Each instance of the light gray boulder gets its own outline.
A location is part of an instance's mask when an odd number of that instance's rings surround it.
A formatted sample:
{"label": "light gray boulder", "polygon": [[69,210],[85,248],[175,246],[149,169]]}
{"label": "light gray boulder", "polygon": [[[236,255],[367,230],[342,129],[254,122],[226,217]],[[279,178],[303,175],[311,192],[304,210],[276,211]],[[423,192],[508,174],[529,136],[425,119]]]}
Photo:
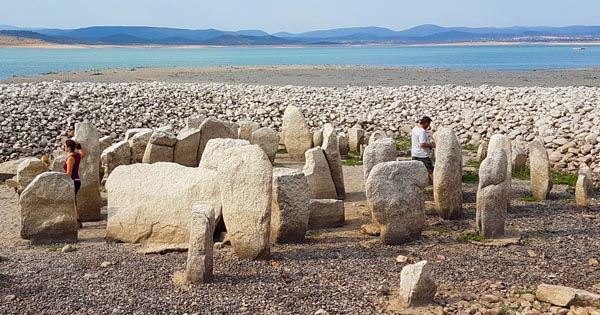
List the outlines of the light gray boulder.
{"label": "light gray boulder", "polygon": [[197,154],[200,141],[200,129],[186,128],[180,132],[177,136],[177,140],[174,149],[174,156],[173,160],[175,163],[190,167],[196,167],[198,159]]}
{"label": "light gray boulder", "polygon": [[253,132],[251,135],[250,143],[253,144],[259,145],[267,155],[272,164],[274,163],[278,149],[280,138],[277,132],[267,127],[263,127]]}
{"label": "light gray boulder", "polygon": [[508,206],[510,206],[510,200],[512,193],[512,160],[512,146],[510,138],[504,135],[498,134],[492,136],[489,142],[488,147],[488,153],[496,150],[503,149],[507,157],[507,175],[504,182],[506,186],[506,190],[508,193]]}
{"label": "light gray boulder", "polygon": [[75,127],[75,141],[81,144],[82,148],[86,155],[81,159],[79,167],[79,176],[81,180],[81,187],[77,194],[77,211],[79,220],[83,222],[92,221],[96,221],[101,220],[100,213],[103,203],[100,193],[100,186],[99,169],[101,152],[98,132],[95,126],[89,122],[77,123]]}
{"label": "light gray boulder", "polygon": [[250,141],[251,141],[252,133],[260,128],[260,124],[256,122],[250,121],[239,121],[238,123],[239,127],[238,132],[238,138],[243,140]]}
{"label": "light gray boulder", "polygon": [[433,193],[435,206],[441,218],[454,220],[462,218],[462,204],[463,200],[462,185],[462,149],[460,141],[452,129],[446,128],[439,128],[435,134],[435,142],[437,145],[435,152],[435,166],[433,174]]}
{"label": "light gray boulder", "polygon": [[508,170],[506,166],[508,163],[508,158],[504,149],[488,150],[488,156],[482,163],[479,170],[479,181],[476,204],[477,209],[476,216],[476,224],[479,232],[485,238],[499,238],[504,236],[504,232],[506,216],[508,205],[508,194],[507,187],[505,183],[508,175]]}
{"label": "light gray boulder", "polygon": [[337,137],[338,139],[339,152],[342,157],[344,157],[348,156],[349,152],[349,145],[347,136],[343,133],[339,133]]}
{"label": "light gray boulder", "polygon": [[294,160],[303,161],[305,152],[312,147],[312,137],[307,123],[300,109],[291,105],[286,108],[283,117],[282,130],[284,143],[290,159]]}
{"label": "light gray boulder", "polygon": [[186,269],[186,279],[191,283],[207,283],[212,281],[213,275],[213,235],[215,228],[215,211],[211,204],[201,204],[193,206],[191,213],[190,231],[189,234],[190,236]]}
{"label": "light gray boulder", "polygon": [[526,168],[527,160],[528,157],[524,150],[517,146],[513,146],[512,149],[512,171],[520,171]]}
{"label": "light gray boulder", "polygon": [[285,243],[298,242],[304,240],[308,225],[310,215],[309,208],[309,191],[307,181],[302,171],[288,168],[273,168],[272,201],[270,239],[272,243]]}
{"label": "light gray boulder", "polygon": [[[49,166],[38,158],[26,158],[18,165],[16,174],[17,188],[17,192],[21,192],[39,175],[49,170]],[[61,169],[62,171],[62,164]]]}
{"label": "light gray boulder", "polygon": [[50,171],[57,172],[65,172],[63,166],[66,162],[68,156],[65,152],[65,154],[59,155],[53,158],[51,163],[50,166]]}
{"label": "light gray boulder", "polygon": [[345,199],[345,188],[343,172],[341,158],[339,150],[338,139],[337,134],[335,130],[331,124],[325,124],[323,128],[323,135],[324,139],[322,147],[331,172],[331,176],[333,180],[336,190],[337,195],[337,199],[341,200]]}
{"label": "light gray boulder", "polygon": [[530,180],[532,195],[539,200],[544,200],[548,197],[553,186],[551,170],[547,152],[542,142],[535,138],[529,145],[530,157]]}
{"label": "light gray boulder", "polygon": [[348,130],[348,137],[349,151],[352,152],[358,153],[360,150],[360,146],[365,143],[364,139],[365,133],[364,129],[360,128],[353,127]]}
{"label": "light gray boulder", "polygon": [[108,148],[103,151],[101,156],[101,160],[104,171],[104,176],[102,180],[102,184],[105,184],[109,176],[115,168],[121,165],[129,165],[131,160],[131,150],[128,141],[123,140],[112,145]]}
{"label": "light gray boulder", "polygon": [[[126,131],[124,140],[128,141],[134,137],[138,134],[152,134],[153,130],[149,128],[131,128],[133,129],[129,129]],[[144,149],[145,147],[146,143],[145,145],[144,143]]]}
{"label": "light gray boulder", "polygon": [[437,289],[437,285],[434,278],[434,274],[432,266],[425,261],[423,261],[403,267],[401,273],[401,278],[399,294],[401,304],[405,307],[411,307],[424,306],[432,303]]}
{"label": "light gray boulder", "polygon": [[206,120],[206,116],[202,115],[199,115],[195,116],[191,116],[187,118],[186,117],[185,123],[186,121],[186,125],[183,131],[185,130],[196,129],[200,129],[200,127],[203,121]]}
{"label": "light gray boulder", "polygon": [[378,164],[385,162],[396,161],[397,155],[396,145],[393,139],[389,138],[383,138],[375,141],[370,144],[365,148],[363,158],[363,169],[365,182],[367,180],[370,173],[373,167]]}
{"label": "light gray boulder", "polygon": [[587,167],[582,167],[579,171],[578,179],[576,183],[575,192],[576,202],[579,207],[588,207],[590,199],[593,193],[593,183],[591,177],[591,169]]}
{"label": "light gray boulder", "polygon": [[196,162],[200,163],[202,157],[207,144],[211,139],[226,138],[234,139],[237,138],[237,126],[235,130],[234,130],[222,121],[212,117],[210,117],[202,122],[200,129],[201,131],[200,136],[200,140],[198,149],[197,156],[199,160]]}
{"label": "light gray boulder", "polygon": [[540,301],[549,303],[553,305],[564,307],[585,307],[600,308],[600,294],[597,294],[583,290],[564,286],[544,284],[540,284],[537,288],[536,293],[536,299]]}
{"label": "light gray boulder", "polygon": [[203,155],[200,160],[199,167],[216,171],[220,163],[225,160],[227,150],[231,148],[236,147],[249,146],[250,144],[248,141],[239,139],[219,138],[208,140]]}
{"label": "light gray boulder", "polygon": [[308,185],[310,198],[315,199],[337,199],[337,194],[330,170],[323,149],[320,147],[316,147],[305,151],[305,164],[303,168],[303,172],[306,178]]}
{"label": "light gray boulder", "polygon": [[313,134],[312,132],[313,143],[313,147],[321,146],[323,143],[323,131],[321,130],[314,130]]}
{"label": "light gray boulder", "polygon": [[128,141],[131,151],[131,164],[136,163],[142,163],[146,148],[149,142],[153,132],[151,129],[145,129],[137,132],[131,136],[126,136],[126,140]]}
{"label": "light gray boulder", "polygon": [[309,209],[310,215],[308,224],[308,228],[312,230],[325,229],[340,227],[345,226],[345,214],[344,203],[342,200],[332,199],[311,199],[309,203]]}
{"label": "light gray boulder", "polygon": [[375,131],[370,135],[369,140],[367,144],[369,144],[373,143],[378,140],[385,138],[388,138],[387,134],[385,132],[381,131]]}
{"label": "light gray boulder", "polygon": [[477,152],[476,159],[479,162],[481,162],[487,157],[488,143],[487,141],[484,141],[479,144]]}
{"label": "light gray boulder", "polygon": [[146,164],[151,164],[159,162],[173,162],[174,156],[174,147],[159,145],[149,143],[146,148],[146,150],[143,157],[142,162]]}

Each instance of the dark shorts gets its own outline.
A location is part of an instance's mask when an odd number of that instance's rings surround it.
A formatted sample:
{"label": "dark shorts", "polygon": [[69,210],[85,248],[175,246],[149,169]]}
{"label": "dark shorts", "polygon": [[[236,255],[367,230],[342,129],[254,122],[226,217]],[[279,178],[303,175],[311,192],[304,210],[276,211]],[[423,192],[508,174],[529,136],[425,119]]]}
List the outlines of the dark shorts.
{"label": "dark shorts", "polygon": [[81,187],[81,182],[80,180],[75,180],[74,182],[75,194],[75,196],[80,189]]}
{"label": "dark shorts", "polygon": [[412,157],[412,160],[416,160],[422,162],[426,167],[429,173],[432,173],[434,169],[434,166],[432,161],[430,157],[424,158],[416,157]]}

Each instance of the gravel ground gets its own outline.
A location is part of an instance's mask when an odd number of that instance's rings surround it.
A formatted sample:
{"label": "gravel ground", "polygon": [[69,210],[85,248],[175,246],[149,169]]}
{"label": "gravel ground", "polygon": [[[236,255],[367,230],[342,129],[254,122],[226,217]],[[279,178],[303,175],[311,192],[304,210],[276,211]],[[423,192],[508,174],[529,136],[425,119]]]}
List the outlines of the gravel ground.
{"label": "gravel ground", "polygon": [[[368,222],[368,212],[365,201],[361,166],[344,167],[348,198],[346,202],[347,224],[344,228],[310,232],[305,243],[273,247],[270,261],[251,261],[236,259],[230,246],[215,251],[215,278],[212,284],[183,287],[172,284],[172,274],[185,268],[186,252],[177,252],[160,255],[144,255],[136,252],[141,245],[105,243],[103,239],[105,221],[85,224],[74,252],[62,253],[54,247],[29,245],[18,238],[19,218],[16,194],[4,185],[0,185],[0,314],[312,314],[321,308],[332,314],[452,314],[457,313],[482,314],[496,310],[510,314],[536,307],[547,310],[548,305],[528,301],[528,294],[541,283],[561,284],[600,293],[600,267],[587,264],[590,258],[600,259],[600,208],[597,203],[587,210],[578,209],[571,201],[574,197],[565,186],[554,187],[552,200],[541,202],[524,202],[519,199],[528,194],[528,182],[513,180],[514,195],[507,223],[509,229],[519,232],[522,236],[520,244],[507,247],[491,247],[459,242],[459,236],[473,229],[476,184],[464,184],[466,217],[455,222],[439,220],[432,208],[432,197],[428,194],[427,209],[428,227],[419,241],[401,246],[386,246],[379,244],[378,238],[360,233],[360,225]],[[395,306],[394,289],[398,287],[402,266],[424,259],[430,261],[436,272],[438,291],[434,305],[416,310],[400,310]],[[395,262],[399,254],[409,258],[407,263]],[[111,262],[111,267],[101,267],[102,262]]]}

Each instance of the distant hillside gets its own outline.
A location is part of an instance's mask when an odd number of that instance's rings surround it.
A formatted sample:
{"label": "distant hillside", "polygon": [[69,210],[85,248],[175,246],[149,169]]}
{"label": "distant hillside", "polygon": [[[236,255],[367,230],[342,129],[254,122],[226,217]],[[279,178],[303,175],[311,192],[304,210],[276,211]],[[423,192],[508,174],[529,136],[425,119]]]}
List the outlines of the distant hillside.
{"label": "distant hillside", "polygon": [[400,31],[375,26],[321,30],[299,33],[280,32],[272,34],[259,30],[226,31],[214,29],[203,29],[199,30],[159,27],[137,26],[97,26],[75,29],[30,29],[0,24],[0,29],[6,29],[2,32],[16,32],[9,35],[41,40],[53,43],[70,44],[129,45],[290,45],[294,44],[315,45],[360,44],[399,44],[422,43],[446,43],[498,41],[532,42],[567,41],[573,42],[594,40],[600,42],[600,26],[534,27],[517,26],[500,28],[490,27],[475,28],[463,27],[446,27],[430,24],[426,24]]}

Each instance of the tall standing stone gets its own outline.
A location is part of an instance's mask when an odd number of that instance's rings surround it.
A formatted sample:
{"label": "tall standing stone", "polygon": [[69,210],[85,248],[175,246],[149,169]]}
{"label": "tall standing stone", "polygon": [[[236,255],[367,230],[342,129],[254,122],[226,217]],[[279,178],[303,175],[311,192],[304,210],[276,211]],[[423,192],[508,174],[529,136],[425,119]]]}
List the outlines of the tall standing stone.
{"label": "tall standing stone", "polygon": [[331,124],[325,124],[323,128],[324,141],[322,147],[331,172],[331,176],[333,180],[336,190],[337,195],[337,199],[344,200],[345,198],[345,189],[343,172],[340,153],[339,149],[337,133]]}
{"label": "tall standing stone", "polygon": [[207,119],[206,116],[202,115],[198,115],[194,116],[191,116],[187,118],[186,119],[186,125],[184,129],[184,130],[195,129],[199,129],[201,125],[202,122]]}
{"label": "tall standing stone", "polygon": [[278,133],[271,129],[267,127],[263,127],[253,132],[249,143],[259,145],[267,155],[272,164],[274,163],[278,149],[280,139]]}
{"label": "tall standing stone", "polygon": [[290,159],[294,160],[303,161],[305,152],[312,147],[312,137],[307,123],[301,111],[297,107],[289,105],[286,109],[283,116],[282,131],[286,149],[289,155]]}
{"label": "tall standing stone", "polygon": [[524,169],[525,169],[527,161],[527,155],[524,150],[519,147],[515,146],[512,149],[512,171],[520,171]]}
{"label": "tall standing stone", "polygon": [[[101,154],[109,147],[113,144],[112,139],[110,136],[106,136],[99,139],[100,143],[100,150]],[[102,166],[102,162],[100,158],[99,173],[99,178],[102,179],[103,179],[104,175],[104,167]]]}
{"label": "tall standing stone", "polygon": [[363,169],[365,182],[367,180],[370,173],[373,167],[379,163],[395,161],[397,156],[396,144],[393,139],[389,138],[385,138],[375,141],[367,146],[364,151],[363,160]]}
{"label": "tall standing stone", "polygon": [[128,136],[125,137],[128,142],[131,150],[131,164],[138,163],[142,163],[146,148],[148,144],[153,133],[151,129],[146,129],[136,132],[132,135],[129,135],[129,129],[128,132]]}
{"label": "tall standing stone", "polygon": [[476,159],[478,162],[482,162],[487,156],[488,144],[488,142],[484,141],[482,141],[479,145],[477,152]]}
{"label": "tall standing stone", "polygon": [[303,171],[307,181],[310,193],[310,198],[315,199],[337,199],[337,192],[333,180],[331,176],[331,172],[323,151],[322,147],[315,147],[305,152],[305,160],[306,160]]}
{"label": "tall standing stone", "polygon": [[250,259],[262,259],[270,257],[270,233],[272,186],[272,166],[263,150],[257,145],[230,148],[226,151],[225,158],[218,166],[218,172],[224,222],[231,237],[231,241],[234,251],[238,257]]}
{"label": "tall standing stone", "polygon": [[512,178],[512,147],[510,138],[504,135],[496,134],[491,137],[488,147],[488,153],[496,150],[503,149],[506,155],[507,159],[507,175],[504,182],[508,196],[508,206],[510,206],[510,200],[512,193],[511,194]]}
{"label": "tall standing stone", "polygon": [[397,245],[412,241],[419,238],[425,224],[425,217],[424,213],[425,203],[423,190],[429,183],[427,168],[420,161],[394,161],[377,164],[371,171],[366,183],[366,195],[368,204],[372,214],[375,225],[380,225],[380,236],[382,243],[390,245]]}
{"label": "tall standing stone", "polygon": [[476,204],[477,209],[476,216],[476,224],[479,232],[486,238],[498,238],[503,236],[508,204],[508,192],[505,180],[509,175],[507,166],[508,162],[508,158],[504,149],[488,150],[488,156],[482,163],[479,170],[479,183]]}
{"label": "tall standing stone", "polygon": [[349,152],[349,145],[347,136],[343,133],[340,133],[337,135],[338,139],[338,143],[340,156],[344,157],[348,156]]}
{"label": "tall standing stone", "polygon": [[81,181],[81,187],[77,195],[77,211],[80,221],[97,221],[101,219],[100,214],[102,203],[100,192],[100,188],[99,169],[101,152],[100,151],[99,135],[94,125],[88,121],[81,123],[77,123],[75,127],[75,141],[80,143],[86,155],[81,159],[79,167],[79,174]]}
{"label": "tall standing stone", "polygon": [[435,152],[436,163],[433,174],[433,193],[435,206],[440,216],[444,219],[459,219],[462,215],[462,203],[463,199],[462,188],[462,150],[460,141],[454,132],[448,128],[440,128],[435,134],[435,141],[437,145]]}
{"label": "tall standing stone", "polygon": [[200,140],[197,154],[198,162],[199,163],[203,155],[206,145],[210,139],[224,138],[230,138],[234,139],[237,138],[237,128],[235,131],[227,125],[222,121],[212,117],[210,117],[202,122],[200,129],[201,131],[200,136]]}
{"label": "tall standing stone", "polygon": [[539,200],[544,200],[548,197],[553,185],[551,171],[547,152],[542,142],[535,138],[529,145],[530,153],[530,179],[532,195]]}
{"label": "tall standing stone", "polygon": [[258,123],[251,121],[239,121],[238,123],[239,127],[238,132],[238,138],[243,140],[250,141],[251,141],[251,139],[252,133],[260,128],[260,126]]}
{"label": "tall standing stone", "polygon": [[434,278],[433,268],[425,260],[415,264],[405,266],[401,272],[401,278],[399,294],[400,295],[401,303],[404,307],[409,307],[424,306],[432,303],[436,292],[437,288]]}
{"label": "tall standing stone", "polygon": [[177,136],[177,141],[174,148],[174,157],[173,161],[179,164],[190,167],[196,167],[198,159],[197,154],[200,141],[200,129],[186,128],[180,132]]}
{"label": "tall standing stone", "polygon": [[365,131],[361,128],[353,127],[348,130],[348,136],[349,148],[350,152],[353,152],[358,153],[360,150],[360,145],[365,143],[364,142]]}
{"label": "tall standing stone", "polygon": [[[48,165],[39,159],[35,158],[26,158],[18,165],[16,174],[17,182],[17,190],[19,193],[25,190],[26,187],[39,175],[49,170]],[[60,169],[62,172],[62,164]]]}
{"label": "tall standing stone", "polygon": [[314,147],[321,146],[323,142],[323,134],[322,130],[314,130],[313,135],[313,145]]}
{"label": "tall standing stone", "polygon": [[593,193],[592,174],[592,170],[588,167],[582,167],[579,171],[578,179],[576,184],[575,191],[576,202],[579,207],[587,207],[589,204],[589,199]]}
{"label": "tall standing stone", "polygon": [[110,146],[110,147],[103,151],[101,156],[102,166],[104,169],[104,176],[102,179],[102,183],[104,184],[112,172],[115,168],[121,165],[129,165],[131,160],[131,150],[128,141],[124,140],[116,143]]}
{"label": "tall standing stone", "polygon": [[171,133],[167,131],[163,131],[159,129],[159,130],[154,131],[149,141],[145,151],[143,159],[143,163],[151,164],[158,162],[173,162],[174,156],[174,148],[177,141],[177,137]]}
{"label": "tall standing stone", "polygon": [[296,242],[304,240],[308,226],[309,216],[309,200],[308,183],[302,171],[293,169],[283,168],[273,168],[272,202],[270,238],[272,243],[281,243]]}
{"label": "tall standing stone", "polygon": [[216,139],[212,139],[207,142],[203,155],[200,160],[199,167],[211,170],[217,170],[219,165],[226,157],[226,151],[231,148],[236,147],[247,146],[251,144],[248,141],[239,139],[217,138]]}
{"label": "tall standing stone", "polygon": [[47,172],[36,177],[33,181],[22,193],[19,200],[21,211],[21,236],[25,239],[29,239],[33,244],[48,243],[76,242],[77,238],[79,225],[77,221],[77,213],[75,207],[74,185],[72,180],[66,173],[51,172]]}
{"label": "tall standing stone", "polygon": [[213,207],[209,204],[194,205],[191,212],[190,233],[190,237],[186,269],[186,277],[189,282],[194,283],[207,283],[212,281],[213,275],[213,235],[215,228],[215,212]]}

